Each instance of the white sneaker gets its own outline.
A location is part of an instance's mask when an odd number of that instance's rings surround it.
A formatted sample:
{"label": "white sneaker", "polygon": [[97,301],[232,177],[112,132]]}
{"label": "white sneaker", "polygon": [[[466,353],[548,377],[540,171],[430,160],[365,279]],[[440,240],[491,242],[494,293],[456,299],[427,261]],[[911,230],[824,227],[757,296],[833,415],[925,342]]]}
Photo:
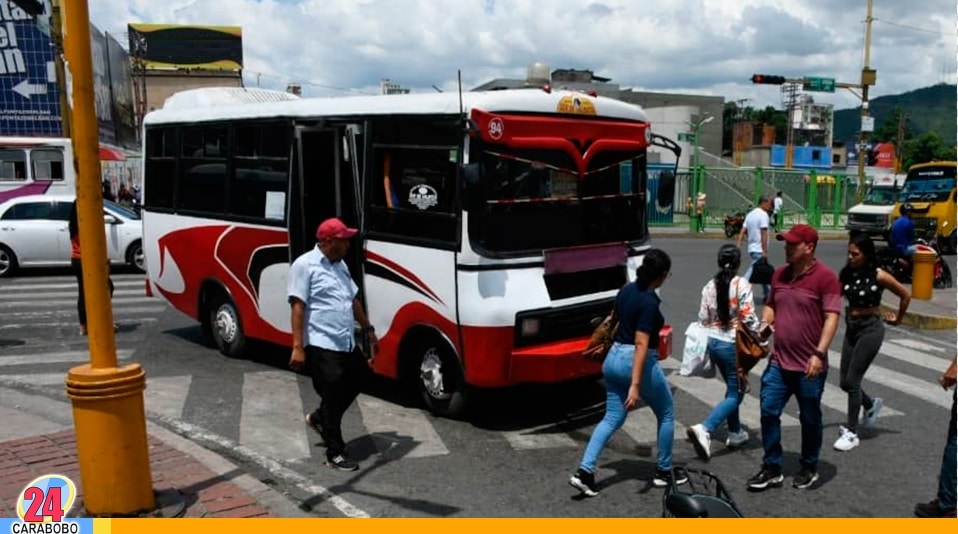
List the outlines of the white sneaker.
{"label": "white sneaker", "polygon": [[697,424],[687,428],[687,435],[700,458],[706,461],[710,460],[710,436],[702,424]]}
{"label": "white sneaker", "polygon": [[729,432],[725,443],[727,447],[732,448],[739,447],[747,443],[749,439],[749,435],[744,428],[737,432]]}
{"label": "white sneaker", "polygon": [[881,398],[873,397],[873,404],[871,409],[867,410],[863,413],[861,422],[862,426],[868,428],[873,427],[876,423],[880,412],[883,406],[883,402]]}
{"label": "white sneaker", "polygon": [[839,451],[849,451],[858,446],[860,442],[857,434],[842,426],[840,428],[840,435],[834,444],[834,448]]}

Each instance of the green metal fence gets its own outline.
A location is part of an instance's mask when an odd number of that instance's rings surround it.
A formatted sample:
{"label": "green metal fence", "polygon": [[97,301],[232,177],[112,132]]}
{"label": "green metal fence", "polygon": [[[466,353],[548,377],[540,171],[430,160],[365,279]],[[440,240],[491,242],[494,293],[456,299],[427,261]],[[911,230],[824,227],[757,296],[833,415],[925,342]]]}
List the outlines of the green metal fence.
{"label": "green metal fence", "polygon": [[[783,228],[800,223],[805,223],[819,229],[843,229],[847,219],[847,211],[854,203],[858,186],[857,177],[812,170],[789,170],[774,168],[728,168],[703,166],[678,175],[679,180],[676,186],[676,212],[693,219],[687,208],[687,199],[691,198],[694,212],[694,199],[700,191],[707,194],[703,224],[707,227],[723,227],[725,214],[741,211],[746,213],[754,207],[763,194],[774,195],[781,190],[783,199]],[[694,230],[694,219],[689,226]]]}

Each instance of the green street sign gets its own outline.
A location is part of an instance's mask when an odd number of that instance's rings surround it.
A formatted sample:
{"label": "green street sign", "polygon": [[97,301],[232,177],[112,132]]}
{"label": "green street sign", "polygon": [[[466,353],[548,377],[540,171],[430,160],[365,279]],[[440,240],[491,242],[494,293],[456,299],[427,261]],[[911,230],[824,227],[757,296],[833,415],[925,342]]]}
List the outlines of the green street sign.
{"label": "green street sign", "polygon": [[694,135],[693,133],[685,132],[681,132],[679,133],[678,134],[678,141],[683,142],[693,142],[694,140]]}
{"label": "green street sign", "polygon": [[828,92],[835,92],[835,81],[833,78],[811,77],[806,77],[803,81],[803,89],[807,91]]}

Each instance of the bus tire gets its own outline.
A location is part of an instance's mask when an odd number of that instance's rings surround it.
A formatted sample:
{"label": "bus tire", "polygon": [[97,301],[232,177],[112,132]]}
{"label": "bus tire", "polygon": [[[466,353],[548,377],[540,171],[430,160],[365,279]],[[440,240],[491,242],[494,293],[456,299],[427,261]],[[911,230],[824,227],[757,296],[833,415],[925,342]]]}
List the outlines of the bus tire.
{"label": "bus tire", "polygon": [[425,405],[436,416],[453,419],[463,418],[466,413],[468,389],[460,361],[446,340],[434,334],[426,336],[421,342],[416,344],[410,362],[414,367],[410,370],[410,374]]}
{"label": "bus tire", "polygon": [[217,299],[213,300],[213,305],[209,308],[210,314],[209,324],[210,324],[212,338],[220,352],[227,357],[238,358],[243,356],[246,345],[246,340],[238,310],[232,300],[228,296],[222,295]]}
{"label": "bus tire", "polygon": [[0,245],[0,278],[11,276],[18,268],[18,261],[15,254],[11,249],[4,245]]}

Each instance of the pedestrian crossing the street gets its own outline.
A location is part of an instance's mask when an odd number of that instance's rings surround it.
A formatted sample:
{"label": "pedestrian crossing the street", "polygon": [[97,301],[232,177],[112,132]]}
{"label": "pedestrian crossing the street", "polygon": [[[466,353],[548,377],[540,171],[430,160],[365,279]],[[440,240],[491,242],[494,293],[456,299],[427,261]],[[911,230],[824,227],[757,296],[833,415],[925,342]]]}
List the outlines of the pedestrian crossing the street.
{"label": "pedestrian crossing the street", "polygon": [[[23,344],[0,346],[0,386],[62,389],[67,369],[88,359],[85,339],[75,334],[75,298],[68,278],[60,278],[4,281],[0,287],[0,339],[15,338],[20,331],[35,333],[22,338]],[[235,374],[239,382],[226,390],[236,395],[217,399],[221,405],[234,406],[238,416],[223,423],[233,429],[223,434],[237,444],[278,462],[289,463],[311,458],[323,449],[315,447],[319,439],[304,423],[304,414],[313,408],[316,398],[308,379],[289,371],[264,366]],[[896,418],[925,415],[929,409],[951,408],[951,394],[943,394],[933,378],[948,366],[955,351],[943,344],[888,333],[877,358],[866,374],[864,386],[869,393],[884,397],[880,425],[894,426]],[[366,432],[381,458],[411,460],[449,456],[456,453],[456,436],[450,435],[451,427],[419,407],[398,404],[362,393],[347,413],[344,426]],[[520,429],[485,430],[489,442],[516,452],[583,449],[597,419],[584,426],[569,418],[556,420],[537,420]],[[186,371],[179,374],[148,376],[144,404],[150,417],[196,425],[190,414],[198,413],[196,402],[209,402],[203,381]],[[701,406],[711,408],[725,396],[725,383],[718,377],[712,379],[679,376],[680,354],[661,362],[676,399],[676,443],[684,441],[686,427],[700,422],[689,417],[691,402],[699,405],[693,413],[702,414]],[[113,276],[117,289],[113,303],[117,322],[153,320],[168,307],[159,300],[143,296],[143,276]],[[848,397],[839,387],[840,352],[829,351],[830,370],[822,402],[827,423],[844,421]],[[650,407],[642,405],[630,414],[618,439],[626,439],[643,448],[655,447],[657,423]],[[762,363],[752,370],[751,388],[740,408],[741,420],[755,440],[760,427],[759,397]],[[139,339],[124,340],[118,335],[118,361],[132,360]],[[797,408],[792,401],[781,418],[784,427],[799,427]],[[38,325],[72,330],[58,339],[38,333]],[[601,413],[602,405],[597,403],[593,410]]]}

